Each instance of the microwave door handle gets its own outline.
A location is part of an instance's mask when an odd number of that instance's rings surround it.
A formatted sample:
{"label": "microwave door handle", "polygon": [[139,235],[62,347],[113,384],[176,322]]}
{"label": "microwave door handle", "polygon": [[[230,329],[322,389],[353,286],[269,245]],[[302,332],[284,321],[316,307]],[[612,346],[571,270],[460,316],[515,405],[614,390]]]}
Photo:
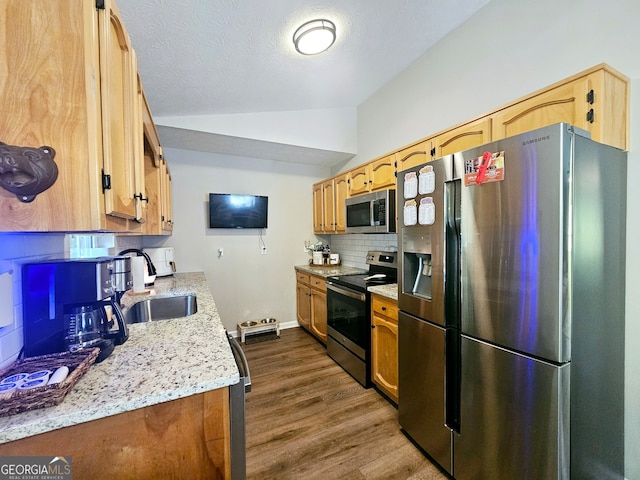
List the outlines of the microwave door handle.
{"label": "microwave door handle", "polygon": [[370,226],[375,226],[375,200],[373,200],[369,202],[370,208]]}

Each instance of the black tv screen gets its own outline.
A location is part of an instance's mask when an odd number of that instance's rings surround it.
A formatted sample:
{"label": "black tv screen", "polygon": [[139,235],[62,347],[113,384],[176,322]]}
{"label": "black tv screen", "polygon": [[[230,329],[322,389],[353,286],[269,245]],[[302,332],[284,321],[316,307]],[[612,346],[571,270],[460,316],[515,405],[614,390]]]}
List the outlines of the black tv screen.
{"label": "black tv screen", "polygon": [[254,228],[258,229],[267,228],[268,201],[268,197],[263,196],[236,194],[229,194],[209,193],[209,228]]}

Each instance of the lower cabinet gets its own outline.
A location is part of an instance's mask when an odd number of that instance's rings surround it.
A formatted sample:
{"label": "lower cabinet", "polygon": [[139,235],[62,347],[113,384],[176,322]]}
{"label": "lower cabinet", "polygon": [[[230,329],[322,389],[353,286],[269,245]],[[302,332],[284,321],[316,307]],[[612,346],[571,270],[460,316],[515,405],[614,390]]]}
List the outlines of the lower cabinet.
{"label": "lower cabinet", "polygon": [[324,277],[298,271],[296,270],[297,288],[297,318],[300,325],[326,344],[327,332],[326,286],[326,281]]}
{"label": "lower cabinet", "polygon": [[372,333],[371,337],[372,347],[372,363],[371,370],[372,382],[393,401],[398,402],[398,309],[396,301],[380,295],[372,294],[371,311]]}
{"label": "lower cabinet", "polygon": [[230,433],[229,388],[221,388],[206,392],[67,427],[0,445],[0,455],[71,456],[73,478],[83,479],[96,478],[140,479],[158,478],[231,479],[230,458]]}

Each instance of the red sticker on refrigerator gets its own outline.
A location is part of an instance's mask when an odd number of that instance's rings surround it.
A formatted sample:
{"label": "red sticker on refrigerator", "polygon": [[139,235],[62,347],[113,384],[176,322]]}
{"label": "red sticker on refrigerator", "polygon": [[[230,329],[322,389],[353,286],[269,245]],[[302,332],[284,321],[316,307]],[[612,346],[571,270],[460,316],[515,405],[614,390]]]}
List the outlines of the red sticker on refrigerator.
{"label": "red sticker on refrigerator", "polygon": [[465,186],[477,185],[505,180],[504,179],[504,151],[494,153],[485,152],[482,156],[466,160],[464,166],[465,170],[464,181]]}

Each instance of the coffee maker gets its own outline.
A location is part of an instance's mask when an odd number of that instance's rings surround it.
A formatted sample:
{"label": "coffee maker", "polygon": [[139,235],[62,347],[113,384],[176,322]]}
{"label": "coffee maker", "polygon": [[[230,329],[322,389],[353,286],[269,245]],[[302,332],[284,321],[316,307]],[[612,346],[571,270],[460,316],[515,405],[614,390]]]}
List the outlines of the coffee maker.
{"label": "coffee maker", "polygon": [[108,356],[116,345],[124,343],[128,337],[128,329],[118,302],[112,280],[114,265],[113,259],[109,257],[94,259],[64,259],[52,260],[22,265],[22,276],[24,351],[25,357],[97,347],[102,349],[97,361],[101,361]]}

